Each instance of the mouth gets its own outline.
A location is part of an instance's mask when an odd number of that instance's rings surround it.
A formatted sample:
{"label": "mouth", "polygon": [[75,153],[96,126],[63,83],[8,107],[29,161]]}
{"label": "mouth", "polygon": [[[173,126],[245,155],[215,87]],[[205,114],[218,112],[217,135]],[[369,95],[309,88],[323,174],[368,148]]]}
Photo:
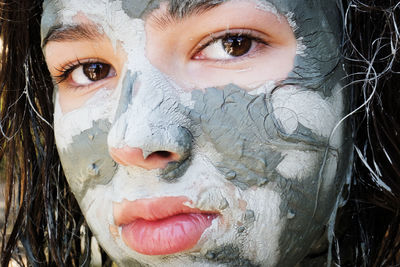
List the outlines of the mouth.
{"label": "mouth", "polygon": [[199,209],[188,207],[185,203],[192,203],[189,199],[180,195],[179,197],[165,197],[150,199],[141,199],[133,201],[129,201],[125,200],[120,203],[114,203],[113,208],[115,225],[122,227],[122,238],[126,245],[135,251],[142,254],[149,255],[166,255],[181,252],[193,248],[198,242],[205,230],[212,225],[212,221],[219,215],[214,211],[204,211]]}

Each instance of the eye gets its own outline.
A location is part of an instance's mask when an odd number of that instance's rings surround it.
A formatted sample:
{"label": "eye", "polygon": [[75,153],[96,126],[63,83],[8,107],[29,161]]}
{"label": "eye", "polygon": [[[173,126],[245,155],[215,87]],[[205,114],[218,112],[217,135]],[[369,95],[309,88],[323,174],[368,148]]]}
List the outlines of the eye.
{"label": "eye", "polygon": [[56,78],[60,79],[56,82],[60,83],[66,81],[67,81],[73,86],[77,87],[82,86],[89,85],[98,81],[111,77],[116,76],[116,72],[114,68],[109,64],[101,62],[89,62],[83,63],[78,61],[77,63],[71,63],[59,70],[62,74],[56,77]]}
{"label": "eye", "polygon": [[80,85],[87,85],[94,82],[104,79],[108,77],[115,76],[115,70],[108,64],[97,62],[93,63],[89,63],[83,64],[79,66],[71,72],[71,78],[72,82],[77,84]]}
{"label": "eye", "polygon": [[231,56],[236,57],[242,56],[249,52],[252,46],[252,41],[249,37],[243,36],[228,36],[218,41],[222,44],[224,51]]}
{"label": "eye", "polygon": [[243,36],[228,36],[221,39],[216,40],[201,51],[201,55],[205,58],[212,59],[226,59],[243,56],[249,52],[253,44],[251,43],[253,42],[250,38]]}
{"label": "eye", "polygon": [[227,33],[221,37],[217,37],[210,36],[211,40],[200,46],[200,48],[193,58],[197,60],[228,60],[237,58],[249,55],[256,51],[261,46],[267,45],[267,43],[258,37],[249,34],[239,33]]}
{"label": "eye", "polygon": [[81,83],[93,81],[97,81],[105,78],[109,76],[110,70],[110,65],[101,63],[87,63],[89,64],[84,64],[72,72],[72,80],[73,80],[78,83]]}

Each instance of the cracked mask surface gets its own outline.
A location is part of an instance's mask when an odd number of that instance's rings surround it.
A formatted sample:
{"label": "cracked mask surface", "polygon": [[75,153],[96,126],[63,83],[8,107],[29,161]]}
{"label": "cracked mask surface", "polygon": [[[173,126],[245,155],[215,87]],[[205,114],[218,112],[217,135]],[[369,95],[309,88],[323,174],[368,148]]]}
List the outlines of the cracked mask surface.
{"label": "cracked mask surface", "polygon": [[66,176],[91,229],[101,245],[119,266],[294,266],[309,254],[317,252],[328,221],[334,209],[349,166],[351,146],[348,125],[339,122],[347,113],[348,95],[342,84],[344,75],[340,57],[340,14],[334,1],[250,0],[220,1],[52,0],[45,0],[42,21],[42,39],[47,64],[56,84],[54,123],[57,146]]}

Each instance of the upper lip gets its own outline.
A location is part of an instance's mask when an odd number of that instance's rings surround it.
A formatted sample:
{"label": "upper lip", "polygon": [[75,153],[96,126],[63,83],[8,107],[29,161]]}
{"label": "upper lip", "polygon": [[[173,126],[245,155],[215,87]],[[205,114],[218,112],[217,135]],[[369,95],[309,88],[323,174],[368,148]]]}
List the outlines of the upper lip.
{"label": "upper lip", "polygon": [[129,224],[138,219],[141,219],[149,221],[154,221],[180,214],[197,213],[215,214],[218,212],[212,211],[206,211],[196,208],[192,208],[184,204],[190,204],[191,202],[187,197],[181,196],[176,197],[165,197],[146,199],[140,199],[132,201],[124,200],[122,202],[113,204],[114,223],[118,226]]}

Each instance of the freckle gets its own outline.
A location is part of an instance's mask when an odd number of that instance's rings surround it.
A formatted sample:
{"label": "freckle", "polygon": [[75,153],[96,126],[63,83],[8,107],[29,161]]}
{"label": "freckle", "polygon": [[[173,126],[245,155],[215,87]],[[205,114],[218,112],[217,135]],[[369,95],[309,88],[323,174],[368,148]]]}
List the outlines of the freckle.
{"label": "freckle", "polygon": [[140,80],[138,80],[135,82],[134,89],[134,94],[135,96],[138,92],[141,84]]}
{"label": "freckle", "polygon": [[239,202],[239,208],[243,211],[245,211],[247,206],[247,202],[244,200],[240,199]]}
{"label": "freckle", "polygon": [[111,235],[113,238],[115,240],[120,237],[118,229],[119,228],[115,225],[110,224],[109,226],[109,230],[111,234]]}
{"label": "freckle", "polygon": [[219,225],[224,225],[224,226],[229,228],[231,225],[230,221],[225,219],[224,215],[223,217],[222,215],[219,220],[218,219]]}

